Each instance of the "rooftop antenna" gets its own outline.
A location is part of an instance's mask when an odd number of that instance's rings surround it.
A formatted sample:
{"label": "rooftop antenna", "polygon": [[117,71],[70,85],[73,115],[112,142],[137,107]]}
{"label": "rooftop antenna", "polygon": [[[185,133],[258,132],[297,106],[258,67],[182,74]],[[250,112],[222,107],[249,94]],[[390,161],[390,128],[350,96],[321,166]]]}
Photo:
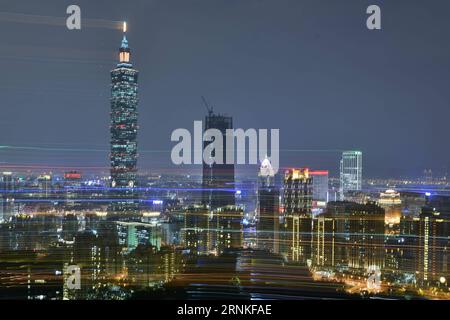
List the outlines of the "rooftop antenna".
{"label": "rooftop antenna", "polygon": [[203,102],[208,112],[209,117],[210,116],[213,114],[213,107],[209,104],[208,103],[204,96],[201,96]]}

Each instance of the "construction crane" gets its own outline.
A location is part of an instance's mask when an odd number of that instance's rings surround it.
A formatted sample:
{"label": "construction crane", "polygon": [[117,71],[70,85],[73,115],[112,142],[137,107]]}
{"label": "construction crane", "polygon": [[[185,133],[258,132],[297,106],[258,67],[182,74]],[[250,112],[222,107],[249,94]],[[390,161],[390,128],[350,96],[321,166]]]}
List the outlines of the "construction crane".
{"label": "construction crane", "polygon": [[213,113],[213,107],[210,105],[208,103],[204,96],[201,96],[203,102],[208,112],[208,114],[210,117]]}

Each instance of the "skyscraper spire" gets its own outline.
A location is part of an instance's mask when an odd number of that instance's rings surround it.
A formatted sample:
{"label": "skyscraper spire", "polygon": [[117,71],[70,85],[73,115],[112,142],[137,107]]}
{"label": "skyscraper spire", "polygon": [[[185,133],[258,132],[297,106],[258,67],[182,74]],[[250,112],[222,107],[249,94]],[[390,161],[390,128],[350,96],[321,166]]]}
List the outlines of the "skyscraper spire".
{"label": "skyscraper spire", "polygon": [[131,53],[130,49],[128,45],[128,41],[126,36],[127,28],[127,24],[124,20],[123,25],[123,37],[119,53],[119,60],[120,64],[130,64],[130,53]]}
{"label": "skyscraper spire", "polygon": [[135,215],[138,211],[138,204],[135,193],[137,169],[137,137],[138,127],[137,120],[138,116],[137,112],[138,96],[137,98],[138,84],[138,71],[134,69],[130,61],[130,50],[126,36],[127,27],[124,21],[123,28],[124,35],[121,46],[119,50],[119,62],[114,70],[111,71],[111,79],[112,83],[111,92],[111,123],[110,127],[111,139],[111,150],[110,157],[111,169],[110,173],[111,177],[111,196],[117,200],[112,202],[108,208],[108,213],[112,219],[119,218],[124,215]]}
{"label": "skyscraper spire", "polygon": [[121,48],[128,48],[128,41],[126,37],[127,27],[127,23],[125,20],[123,23],[123,38]]}

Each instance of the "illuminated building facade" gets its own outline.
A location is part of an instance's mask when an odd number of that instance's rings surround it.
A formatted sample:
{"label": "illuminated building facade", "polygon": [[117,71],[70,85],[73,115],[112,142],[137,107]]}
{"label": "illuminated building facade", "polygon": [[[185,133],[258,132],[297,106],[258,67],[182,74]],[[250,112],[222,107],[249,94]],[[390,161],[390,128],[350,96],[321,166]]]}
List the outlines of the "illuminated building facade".
{"label": "illuminated building facade", "polygon": [[292,262],[307,263],[311,257],[312,223],[312,216],[311,212],[312,202],[312,179],[309,174],[309,169],[304,168],[298,169],[290,169],[285,172],[283,192],[284,227],[284,231],[282,244],[283,248],[283,254]]}
{"label": "illuminated building facade", "polygon": [[207,254],[211,250],[213,238],[212,231],[212,217],[207,207],[203,205],[193,205],[185,209],[184,214],[184,226],[182,233],[184,247],[194,254],[201,255]]}
{"label": "illuminated building facade", "polygon": [[362,204],[346,201],[340,201],[336,202],[329,202],[325,212],[314,218],[313,222],[314,228],[313,251],[313,263],[317,268],[330,271],[331,266],[336,270],[343,271],[361,275],[365,275],[368,269],[374,267],[381,271],[385,264],[384,257],[385,257],[384,216],[384,209],[373,203]]}
{"label": "illuminated building facade", "polygon": [[243,217],[243,209],[238,206],[226,206],[214,210],[215,231],[211,234],[214,238],[213,240],[215,244],[214,246],[217,250],[217,254],[221,254],[228,249],[237,249],[243,247],[243,227],[242,223]]}
{"label": "illuminated building facade", "polygon": [[[235,193],[234,164],[222,164],[214,163],[210,165],[204,162],[203,163],[203,187],[202,200],[203,204],[208,205],[213,210],[217,208],[231,205],[235,205]],[[212,110],[209,110],[209,112],[205,119],[204,131],[211,129],[217,129],[223,134],[223,159],[226,159],[227,155],[226,140],[226,129],[233,129],[233,122],[232,117],[218,114],[214,114]],[[211,142],[204,142],[204,149]]]}
{"label": "illuminated building facade", "polygon": [[313,250],[312,257],[312,263],[316,269],[333,271],[331,270],[338,265],[340,252],[338,246],[343,243],[339,241],[338,236],[339,226],[338,224],[339,220],[331,214],[327,212],[325,212],[316,217],[313,222],[313,235],[312,246]]}
{"label": "illuminated building facade", "polygon": [[400,193],[399,193],[394,190],[390,189],[380,193],[380,197],[378,203],[381,207],[385,209],[385,223],[387,227],[387,233],[391,234],[398,233],[398,228],[402,214],[402,202]]}
{"label": "illuminated building facade", "polygon": [[385,214],[384,209],[373,203],[362,204],[350,203],[346,210],[348,217],[349,245],[349,267],[356,270],[366,271],[371,267],[375,267],[380,269],[384,268],[385,250],[384,246],[385,218]]}
{"label": "illuminated building facade", "polygon": [[185,211],[185,216],[183,232],[183,237],[184,247],[192,253],[197,255],[220,254],[229,249],[243,247],[243,227],[242,223],[243,217],[243,209],[238,206],[224,206],[211,211],[210,209],[203,205],[194,205],[189,207]]}
{"label": "illuminated building facade", "polygon": [[390,189],[380,193],[380,197],[377,204],[385,210],[385,236],[386,234],[385,243],[385,269],[388,273],[395,274],[399,273],[401,261],[403,253],[403,247],[399,246],[402,240],[400,233],[400,224],[402,213],[402,203],[400,194],[394,190]]}
{"label": "illuminated building facade", "polygon": [[157,222],[146,223],[138,222],[117,222],[118,235],[119,245],[126,248],[129,253],[137,247],[141,245],[145,246],[150,245],[154,247],[158,250],[161,248],[161,224]]}
{"label": "illuminated building facade", "polygon": [[278,253],[279,251],[280,211],[279,200],[279,190],[275,185],[275,174],[269,159],[265,158],[261,164],[258,179],[258,204],[257,208],[258,212],[257,237],[257,243],[258,249],[265,250],[271,252]]}
{"label": "illuminated building facade", "polygon": [[340,163],[340,201],[344,200],[346,192],[351,191],[360,191],[362,188],[362,151],[343,151]]}
{"label": "illuminated building facade", "polygon": [[130,50],[126,36],[124,34],[121,46],[119,50],[119,62],[114,70],[111,71],[112,86],[111,89],[111,123],[110,127],[111,139],[111,151],[110,155],[111,171],[111,186],[112,190],[111,195],[114,199],[109,207],[108,214],[112,216],[123,216],[123,214],[136,214],[138,207],[136,200],[134,200],[135,194],[137,166],[137,138],[138,126],[137,122],[138,118],[137,108],[138,102],[138,71],[135,69],[130,61]]}
{"label": "illuminated building facade", "polygon": [[[416,280],[416,274],[418,266],[418,260],[419,237],[418,238],[420,221],[419,217],[413,216],[402,216],[400,222],[400,233],[398,237],[401,247],[396,243],[393,249],[400,248],[400,258],[398,263],[398,267],[399,273],[403,273],[404,277],[409,278],[411,282]],[[387,262],[386,268],[392,267]],[[386,244],[389,246],[389,243]]]}
{"label": "illuminated building facade", "polygon": [[427,206],[422,209],[419,220],[418,234],[419,232],[418,273],[419,277],[418,280],[420,285],[437,287],[440,286],[448,286],[449,277],[450,271],[449,260],[449,221],[450,215],[443,214],[432,207]]}

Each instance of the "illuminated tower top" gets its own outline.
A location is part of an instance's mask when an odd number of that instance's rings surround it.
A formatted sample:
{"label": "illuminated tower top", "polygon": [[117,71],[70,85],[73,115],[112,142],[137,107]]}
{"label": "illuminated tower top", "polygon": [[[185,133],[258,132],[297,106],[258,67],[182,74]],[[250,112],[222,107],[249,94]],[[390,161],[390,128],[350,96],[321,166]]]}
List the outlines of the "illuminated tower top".
{"label": "illuminated tower top", "polygon": [[[139,207],[135,192],[137,177],[137,169],[138,147],[137,141],[138,127],[138,114],[137,110],[138,102],[138,71],[134,69],[130,61],[130,50],[126,36],[126,23],[124,23],[123,31],[124,31],[123,39],[119,51],[119,62],[116,68],[111,71],[111,119],[110,126],[111,140],[110,165],[111,185],[110,196],[114,199],[108,208],[108,214],[111,219],[120,219],[124,214],[127,216],[137,214]],[[124,217],[125,220],[130,217]]]}
{"label": "illuminated tower top", "polygon": [[131,51],[129,47],[128,42],[126,35],[127,29],[127,23],[123,21],[123,37],[120,49],[119,50],[119,62],[118,66],[132,66],[130,62],[130,57]]}

